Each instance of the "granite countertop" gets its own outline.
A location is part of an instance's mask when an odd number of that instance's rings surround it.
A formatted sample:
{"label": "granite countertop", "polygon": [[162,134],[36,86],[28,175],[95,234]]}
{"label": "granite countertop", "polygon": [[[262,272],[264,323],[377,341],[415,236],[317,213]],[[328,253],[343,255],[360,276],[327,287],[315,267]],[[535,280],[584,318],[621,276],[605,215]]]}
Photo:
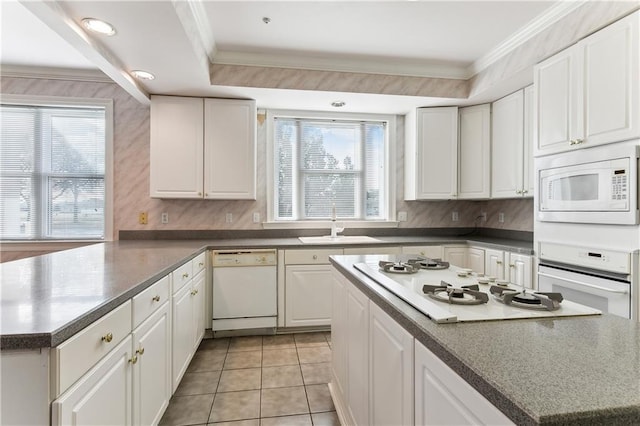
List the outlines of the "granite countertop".
{"label": "granite countertop", "polygon": [[[298,238],[230,238],[206,240],[130,240],[101,243],[0,264],[2,286],[0,294],[0,349],[54,347],[124,302],[134,296],[177,267],[208,248],[222,249],[245,248],[316,248],[337,247],[333,245],[302,244]],[[380,241],[375,244],[344,244],[351,246],[441,244],[470,243],[474,245],[497,248],[528,254],[532,254],[532,242],[506,239],[477,237],[470,239],[463,236],[398,236],[375,236]]]}
{"label": "granite countertop", "polygon": [[640,323],[606,314],[594,317],[516,320],[445,324],[437,324],[354,268],[353,263],[366,261],[366,256],[334,256],[331,261],[344,275],[407,330],[518,425],[640,425]]}

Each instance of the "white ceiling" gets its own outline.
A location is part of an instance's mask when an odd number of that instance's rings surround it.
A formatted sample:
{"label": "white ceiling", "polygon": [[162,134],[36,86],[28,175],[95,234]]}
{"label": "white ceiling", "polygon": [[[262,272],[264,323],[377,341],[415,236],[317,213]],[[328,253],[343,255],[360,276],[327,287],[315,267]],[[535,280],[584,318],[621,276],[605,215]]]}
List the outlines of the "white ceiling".
{"label": "white ceiling", "polygon": [[[200,37],[207,36],[214,42],[204,48],[215,63],[250,64],[288,67],[466,79],[533,20],[556,4],[550,1],[296,1],[195,1],[189,2],[204,20],[199,24]],[[23,66],[88,70],[100,69],[124,87],[144,94],[164,94],[255,98],[260,108],[275,108],[328,110],[331,101],[339,99],[346,101],[345,111],[403,113],[416,106],[464,104],[461,100],[254,88],[210,86],[207,68],[177,13],[172,1],[31,1],[0,0],[1,40],[0,63],[5,70]],[[79,22],[84,17],[100,18],[114,24],[118,33],[112,37],[89,35],[77,30]],[[126,73],[134,69],[144,69],[157,75],[154,81],[139,84],[138,89]],[[272,21],[265,25],[263,17],[269,17]]]}

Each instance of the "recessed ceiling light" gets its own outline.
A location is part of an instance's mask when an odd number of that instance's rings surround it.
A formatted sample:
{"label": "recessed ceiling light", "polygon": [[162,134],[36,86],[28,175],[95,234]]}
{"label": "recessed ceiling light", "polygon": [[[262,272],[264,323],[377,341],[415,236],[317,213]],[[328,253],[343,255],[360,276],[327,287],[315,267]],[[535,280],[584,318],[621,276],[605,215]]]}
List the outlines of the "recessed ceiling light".
{"label": "recessed ceiling light", "polygon": [[155,78],[156,77],[152,74],[146,71],[140,70],[135,70],[131,71],[131,73],[134,77],[140,80],[154,80]]}
{"label": "recessed ceiling light", "polygon": [[93,32],[105,35],[111,36],[116,33],[115,29],[112,25],[107,22],[98,19],[92,18],[84,18],[81,22],[85,28]]}
{"label": "recessed ceiling light", "polygon": [[331,107],[332,106],[337,108],[345,106],[347,104],[343,101],[335,101],[331,103]]}

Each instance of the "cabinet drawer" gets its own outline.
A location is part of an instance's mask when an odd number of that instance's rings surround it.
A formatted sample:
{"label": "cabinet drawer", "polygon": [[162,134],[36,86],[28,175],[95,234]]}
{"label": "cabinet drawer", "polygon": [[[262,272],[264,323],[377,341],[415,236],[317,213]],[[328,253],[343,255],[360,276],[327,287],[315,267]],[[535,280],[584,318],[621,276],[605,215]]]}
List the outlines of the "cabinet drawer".
{"label": "cabinet drawer", "polygon": [[133,298],[133,309],[132,313],[133,319],[133,327],[134,329],[166,302],[169,298],[169,276],[166,276],[158,281],[148,288]]}
{"label": "cabinet drawer", "polygon": [[197,256],[191,261],[192,265],[193,272],[193,276],[197,275],[200,271],[205,269],[206,267],[206,252],[204,252]]}
{"label": "cabinet drawer", "polygon": [[186,284],[190,281],[193,275],[193,265],[192,261],[189,261],[177,268],[172,272],[172,280],[173,290],[172,288],[174,294],[182,288]]}
{"label": "cabinet drawer", "polygon": [[55,373],[53,378],[55,397],[63,392],[99,361],[103,357],[114,348],[131,332],[132,304],[129,300],[76,334],[65,342],[53,349],[53,353]]}
{"label": "cabinet drawer", "polygon": [[285,264],[289,265],[296,264],[329,264],[329,256],[334,255],[343,255],[343,249],[312,249],[308,250],[285,250]]}

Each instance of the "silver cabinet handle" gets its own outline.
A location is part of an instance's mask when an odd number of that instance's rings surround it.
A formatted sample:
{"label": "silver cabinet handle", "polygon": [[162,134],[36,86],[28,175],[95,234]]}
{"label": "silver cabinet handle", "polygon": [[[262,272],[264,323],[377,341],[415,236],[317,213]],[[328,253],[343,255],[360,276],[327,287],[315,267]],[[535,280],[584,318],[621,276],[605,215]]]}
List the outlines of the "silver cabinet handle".
{"label": "silver cabinet handle", "polygon": [[516,194],[521,194],[524,192],[521,190],[516,190]]}
{"label": "silver cabinet handle", "polygon": [[586,283],[578,281],[549,274],[538,272],[538,275],[541,276],[562,281],[595,289],[618,294],[627,294],[630,292],[627,290],[615,290],[604,287]]}

